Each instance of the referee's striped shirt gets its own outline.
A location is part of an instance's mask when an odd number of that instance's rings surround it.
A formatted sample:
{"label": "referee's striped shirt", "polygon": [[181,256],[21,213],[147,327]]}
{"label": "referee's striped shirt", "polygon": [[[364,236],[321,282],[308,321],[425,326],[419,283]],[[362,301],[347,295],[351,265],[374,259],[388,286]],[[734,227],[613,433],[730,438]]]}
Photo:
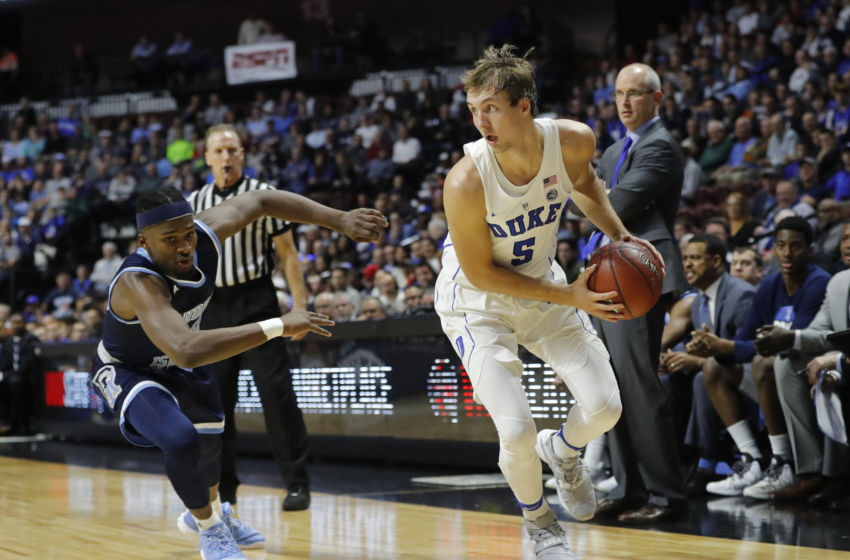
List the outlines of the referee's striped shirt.
{"label": "referee's striped shirt", "polygon": [[[272,237],[284,233],[292,227],[289,222],[272,217],[266,216],[250,224],[244,229],[222,242],[223,255],[218,265],[216,287],[233,287],[271,274],[274,267],[274,248]],[[191,193],[188,199],[196,214],[219,204],[242,193],[254,190],[278,190],[272,185],[243,176],[239,183],[225,190],[220,189],[213,183],[207,184],[200,189]]]}

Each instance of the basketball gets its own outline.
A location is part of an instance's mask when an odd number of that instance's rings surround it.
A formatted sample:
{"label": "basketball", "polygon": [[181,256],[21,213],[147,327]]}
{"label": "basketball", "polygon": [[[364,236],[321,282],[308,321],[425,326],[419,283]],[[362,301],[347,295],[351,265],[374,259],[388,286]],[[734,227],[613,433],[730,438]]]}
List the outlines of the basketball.
{"label": "basketball", "polygon": [[588,267],[597,263],[597,269],[588,277],[588,286],[592,291],[599,292],[617,291],[619,295],[612,301],[624,304],[624,315],[629,319],[640,317],[650,310],[660,298],[664,277],[661,263],[649,249],[635,242],[612,242],[592,252],[588,262]]}

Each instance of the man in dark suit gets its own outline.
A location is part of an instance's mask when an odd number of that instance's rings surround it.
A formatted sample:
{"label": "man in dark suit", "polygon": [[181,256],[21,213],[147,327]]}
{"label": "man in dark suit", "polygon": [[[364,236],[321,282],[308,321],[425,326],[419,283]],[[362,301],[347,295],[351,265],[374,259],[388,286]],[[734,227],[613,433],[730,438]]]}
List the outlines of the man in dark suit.
{"label": "man in dark suit", "polygon": [[618,516],[621,522],[646,523],[664,520],[687,510],[686,492],[676,451],[676,437],[667,395],[657,375],[664,318],[675,291],[687,288],[679,249],[673,237],[673,226],[680,198],[684,172],[684,158],[679,146],[661,122],[658,112],[662,97],[659,77],[651,67],[643,64],[630,64],[621,70],[616,79],[614,96],[620,118],[628,132],[627,136],[609,147],[602,157],[597,171],[608,187],[611,204],[628,230],[652,243],[662,255],[666,266],[666,276],[659,301],[646,315],[636,319],[617,322],[595,321],[597,330],[608,348],[623,400],[623,413],[610,438],[614,472],[618,485],[598,506],[597,515]]}
{"label": "man in dark suit", "polygon": [[[750,376],[744,374],[744,365],[735,363],[734,355],[720,355],[709,358],[691,353],[666,351],[661,357],[662,370],[669,371],[675,380],[684,373],[699,372],[692,378],[692,395],[690,413],[684,442],[697,448],[700,454],[699,467],[689,481],[688,491],[692,494],[704,494],[708,483],[717,480],[714,471],[717,461],[726,458],[720,448],[718,435],[725,426],[715,410],[714,401],[706,385],[710,385],[715,393],[722,389],[748,394],[754,406],[758,396]],[[689,328],[700,330],[707,330],[723,338],[733,338],[750,313],[755,287],[746,281],[734,277],[725,271],[726,246],[719,237],[708,234],[699,234],[690,239],[683,253],[685,273],[688,281],[698,292],[690,310]],[[731,403],[739,403],[738,398],[725,398]],[[757,446],[754,451],[748,450],[760,458]],[[686,329],[682,329],[682,339]]]}

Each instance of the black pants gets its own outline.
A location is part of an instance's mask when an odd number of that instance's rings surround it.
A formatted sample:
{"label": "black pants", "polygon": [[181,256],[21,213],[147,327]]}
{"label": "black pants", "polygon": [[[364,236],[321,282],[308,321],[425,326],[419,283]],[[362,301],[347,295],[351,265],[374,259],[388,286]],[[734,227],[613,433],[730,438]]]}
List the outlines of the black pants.
{"label": "black pants", "polygon": [[[307,484],[309,480],[306,468],[308,443],[306,427],[293,389],[285,343],[282,338],[275,338],[258,347],[213,365],[218,378],[225,418],[225,428],[222,440],[220,493],[222,501],[236,502],[236,490],[239,483],[236,467],[236,432],[234,413],[237,397],[237,383],[240,370],[251,370],[263,406],[265,423],[275,461],[286,485]],[[217,288],[204,315],[202,327],[208,329],[239,325],[280,316],[275,290],[269,278],[230,288]]]}

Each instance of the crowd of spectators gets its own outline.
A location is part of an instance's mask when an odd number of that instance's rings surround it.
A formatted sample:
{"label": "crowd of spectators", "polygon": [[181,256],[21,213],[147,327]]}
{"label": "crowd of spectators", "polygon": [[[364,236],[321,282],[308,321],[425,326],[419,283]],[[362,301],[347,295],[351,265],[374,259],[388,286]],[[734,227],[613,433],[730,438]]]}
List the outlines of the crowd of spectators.
{"label": "crowd of spectators", "polygon": [[[47,343],[97,336],[109,279],[122,256],[133,250],[133,200],[140,193],[161,185],[171,185],[188,194],[212,179],[204,160],[204,130],[213,124],[230,123],[239,129],[246,152],[245,174],[340,209],[369,205],[386,214],[390,224],[384,239],[376,244],[356,244],[344,237],[313,226],[298,226],[297,242],[311,307],[340,321],[380,319],[432,311],[433,289],[447,228],[442,206],[442,185],[449,168],[462,157],[462,143],[476,139],[461,89],[440,89],[427,79],[373,95],[312,96],[309,92],[258,88],[252,103],[236,103],[219,93],[193,95],[174,113],[96,119],[73,114],[54,120],[35,112],[23,98],[16,115],[1,127],[2,163],[0,170],[0,294],[8,294],[12,307],[23,311],[31,330]],[[675,30],[662,23],[642,51],[627,45],[622,56],[600,61],[601,72],[588,74],[561,98],[540,100],[544,114],[582,120],[596,132],[598,155],[626,133],[611,99],[618,67],[641,60],[658,70],[664,94],[661,117],[687,154],[686,176],[675,234],[684,249],[694,234],[716,234],[726,245],[728,265],[745,246],[763,269],[758,275],[742,269],[738,275],[755,284],[779,269],[773,250],[775,224],[791,215],[805,219],[813,230],[811,262],[832,275],[846,267],[841,252],[842,227],[850,217],[850,10],[834,1],[792,2],[785,5],[737,0],[683,16]],[[580,273],[586,222],[566,213],[556,256],[572,282]],[[276,275],[282,308],[290,305],[282,274]],[[333,49],[321,53],[322,64],[336,60]],[[139,40],[137,58],[143,60],[146,42]]]}

